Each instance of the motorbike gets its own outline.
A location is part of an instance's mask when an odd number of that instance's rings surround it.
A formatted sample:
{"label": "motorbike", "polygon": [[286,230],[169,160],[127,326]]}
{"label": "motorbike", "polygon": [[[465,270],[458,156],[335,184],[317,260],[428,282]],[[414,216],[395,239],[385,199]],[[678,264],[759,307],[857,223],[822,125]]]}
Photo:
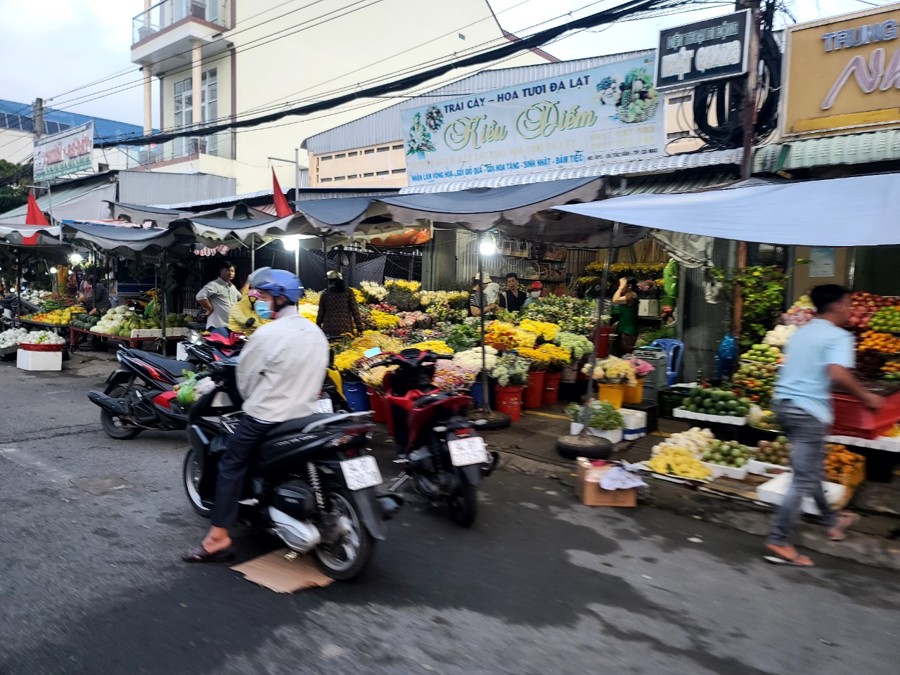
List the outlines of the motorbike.
{"label": "motorbike", "polygon": [[392,432],[400,454],[395,462],[405,467],[388,489],[393,495],[407,482],[411,480],[417,492],[430,501],[446,503],[452,522],[469,528],[476,520],[478,508],[477,487],[479,481],[492,473],[500,456],[495,452],[488,452],[483,440],[475,431],[481,421],[472,422],[465,416],[473,401],[468,395],[443,392],[432,383],[437,360],[453,358],[416,349],[406,349],[397,354],[388,355],[378,360],[381,365],[396,366],[396,370],[387,372],[384,378],[384,398],[389,407]]}
{"label": "motorbike", "polygon": [[[402,500],[392,495],[376,496],[375,489],[383,482],[378,466],[367,445],[374,425],[367,419],[372,413],[318,413],[281,423],[269,430],[259,446],[257,456],[248,473],[241,508],[242,517],[274,534],[295,553],[311,554],[316,565],[326,574],[337,580],[347,581],[357,577],[370,561],[377,541],[385,539],[382,521],[393,516],[402,507]],[[236,359],[230,358],[213,365],[209,376],[217,385],[189,407],[188,448],[182,473],[187,496],[196,513],[208,516],[213,505],[219,457],[228,434],[232,433],[239,419],[241,399],[234,382]]]}
{"label": "motorbike", "polygon": [[[120,367],[108,377],[103,391],[90,391],[87,398],[101,408],[101,425],[106,435],[118,440],[130,440],[146,429],[168,431],[185,429],[188,422],[187,410],[177,399],[177,387],[186,380],[185,371],[201,371],[213,364],[238,355],[245,341],[243,335],[224,328],[213,330],[204,335],[193,330],[181,344],[187,354],[187,360],[172,359],[150,352],[120,347],[116,355]],[[349,409],[330,379],[326,377],[317,407],[317,412],[330,412]]]}

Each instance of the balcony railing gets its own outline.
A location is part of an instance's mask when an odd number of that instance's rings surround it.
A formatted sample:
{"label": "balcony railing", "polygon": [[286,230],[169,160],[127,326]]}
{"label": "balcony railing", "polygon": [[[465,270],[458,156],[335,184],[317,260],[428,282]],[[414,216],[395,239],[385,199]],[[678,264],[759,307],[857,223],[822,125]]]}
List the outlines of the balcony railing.
{"label": "balcony railing", "polygon": [[163,0],[133,18],[133,45],[184,19],[191,17],[227,27],[224,16],[225,2],[221,0]]}
{"label": "balcony railing", "polygon": [[229,159],[233,159],[232,146],[232,136],[230,131],[224,131],[209,136],[178,138],[158,145],[141,148],[135,157],[134,153],[129,154],[129,168],[137,166],[147,166],[182,159],[187,160],[202,154]]}

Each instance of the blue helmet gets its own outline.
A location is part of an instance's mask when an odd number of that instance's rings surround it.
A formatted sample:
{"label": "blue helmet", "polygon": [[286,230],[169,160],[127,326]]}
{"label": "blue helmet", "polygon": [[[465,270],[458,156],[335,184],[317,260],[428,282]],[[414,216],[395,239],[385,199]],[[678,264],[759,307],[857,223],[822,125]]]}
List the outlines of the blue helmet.
{"label": "blue helmet", "polygon": [[286,297],[290,302],[295,303],[303,296],[304,290],[300,281],[294,274],[284,270],[267,268],[263,268],[253,273],[252,286],[257,289],[266,291],[275,297],[282,296]]}

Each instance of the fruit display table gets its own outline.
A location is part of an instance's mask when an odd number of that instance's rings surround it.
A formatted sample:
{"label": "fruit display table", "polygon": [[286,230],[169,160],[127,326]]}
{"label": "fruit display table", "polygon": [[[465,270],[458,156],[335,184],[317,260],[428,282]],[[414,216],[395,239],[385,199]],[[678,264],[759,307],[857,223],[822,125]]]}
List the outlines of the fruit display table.
{"label": "fruit display table", "polygon": [[[103,334],[80,328],[69,327],[69,342],[70,350],[75,351],[79,344],[89,337],[96,337],[104,341],[114,341],[128,344],[130,348],[135,349],[139,348],[142,342],[153,342],[162,338],[158,336],[123,337],[123,336]],[[167,343],[182,341],[183,335],[167,335],[165,339]]]}

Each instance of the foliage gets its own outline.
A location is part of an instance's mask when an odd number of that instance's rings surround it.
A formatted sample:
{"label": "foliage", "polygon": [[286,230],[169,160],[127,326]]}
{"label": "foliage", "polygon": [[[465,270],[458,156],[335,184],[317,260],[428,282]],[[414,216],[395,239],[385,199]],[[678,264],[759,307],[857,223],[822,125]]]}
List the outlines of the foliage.
{"label": "foliage", "polygon": [[524,386],[528,380],[528,371],[531,364],[527,359],[523,358],[512,352],[510,352],[498,358],[494,366],[490,371],[490,376],[496,379],[499,386]]}
{"label": "foliage", "polygon": [[787,275],[781,268],[773,266],[751,266],[739,272],[731,270],[726,271],[719,268],[712,268],[710,272],[712,277],[723,284],[730,291],[736,284],[740,285],[742,301],[741,330],[740,345],[745,348],[760,342],[770,328],[775,322],[783,310],[787,280]]}
{"label": "foliage", "polygon": [[577,360],[591,353],[594,344],[584,336],[561,330],[553,341],[563,349],[567,350],[570,354],[572,359]]}
{"label": "foliage", "polygon": [[[605,401],[594,400],[589,403],[590,412],[589,427],[592,428],[605,431],[619,429],[625,425],[621,415],[612,404]],[[579,423],[583,420],[583,407],[577,403],[571,403],[566,407],[565,411],[571,421]]]}
{"label": "foliage", "polygon": [[446,343],[456,351],[461,351],[469,349],[475,346],[478,342],[478,332],[476,328],[464,323],[455,323],[447,330],[445,339]]}

